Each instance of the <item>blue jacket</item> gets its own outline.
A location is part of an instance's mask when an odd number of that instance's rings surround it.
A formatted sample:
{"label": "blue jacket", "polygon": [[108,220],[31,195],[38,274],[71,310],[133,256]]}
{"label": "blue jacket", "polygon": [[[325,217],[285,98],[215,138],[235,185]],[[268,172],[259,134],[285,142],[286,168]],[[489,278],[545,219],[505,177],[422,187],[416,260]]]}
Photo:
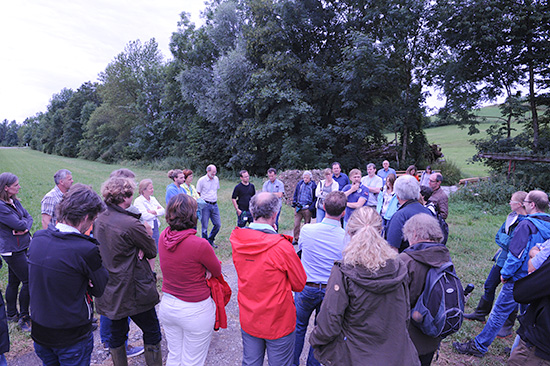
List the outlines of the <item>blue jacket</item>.
{"label": "blue jacket", "polygon": [[[396,194],[394,193],[388,205],[386,212],[383,217],[384,219],[389,221],[397,210],[398,210],[398,205],[399,203]],[[383,204],[383,192],[381,192],[378,196],[378,201],[376,209],[376,210],[380,215]]]}
{"label": "blue jacket", "polygon": [[[315,193],[316,187],[316,183],[312,180],[310,181],[312,192],[311,201],[306,203],[302,203],[303,206],[310,206],[307,208],[311,211],[315,211],[315,207],[314,203],[316,198]],[[293,199],[293,203],[299,203],[298,201],[300,192],[303,188],[305,184],[305,183],[303,179],[298,182],[298,183],[294,192]]]}
{"label": "blue jacket", "polygon": [[[93,314],[91,298],[87,295],[102,296],[108,280],[108,272],[103,266],[97,241],[90,237],[82,234],[61,232],[53,228],[36,232],[29,250],[29,284],[31,315],[33,323],[31,335],[36,342],[47,347],[66,347],[82,340],[90,333]],[[93,288],[88,285],[91,281]]]}
{"label": "blue jacket", "polygon": [[508,249],[509,243],[513,235],[514,230],[517,226],[527,215],[520,215],[515,212],[511,212],[508,216],[506,220],[502,225],[495,237],[495,241],[498,246],[503,249],[498,253],[496,260],[496,265],[502,268],[506,260],[508,253]]}
{"label": "blue jacket", "polygon": [[169,200],[174,196],[181,193],[182,194],[187,194],[186,190],[180,186],[178,186],[174,183],[170,183],[166,188],[166,193],[165,197],[166,205],[168,205]]}
{"label": "blue jacket", "polygon": [[501,272],[501,276],[506,280],[510,280],[515,281],[528,275],[528,266],[529,252],[535,244],[543,242],[550,238],[550,215],[543,213],[530,214],[522,221],[518,225],[514,231],[514,234],[509,243],[509,252]]}
{"label": "blue jacket", "polygon": [[31,237],[29,232],[23,235],[13,235],[13,231],[23,231],[31,229],[33,222],[33,218],[21,204],[17,199],[13,199],[15,208],[6,202],[0,200],[0,253],[13,252],[17,252],[28,249]]}

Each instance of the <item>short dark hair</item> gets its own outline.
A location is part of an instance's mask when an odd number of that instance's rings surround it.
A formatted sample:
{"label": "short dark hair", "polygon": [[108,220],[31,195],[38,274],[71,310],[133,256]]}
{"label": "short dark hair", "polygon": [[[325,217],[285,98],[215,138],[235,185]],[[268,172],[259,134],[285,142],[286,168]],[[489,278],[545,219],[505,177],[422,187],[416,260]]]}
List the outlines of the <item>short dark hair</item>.
{"label": "short dark hair", "polygon": [[335,161],[335,163],[334,161],[331,165],[331,167],[334,167],[334,165],[338,165],[341,169],[341,164],[340,163]]}
{"label": "short dark hair", "polygon": [[188,195],[180,193],[174,196],[169,200],[166,211],[166,221],[172,230],[179,231],[195,228],[197,224],[197,201]]}
{"label": "short dark hair", "polygon": [[436,176],[436,180],[437,182],[441,182],[443,181],[443,177],[442,174],[438,173],[434,173]]}
{"label": "short dark hair", "polygon": [[426,186],[421,186],[420,190],[420,194],[425,201],[427,202],[430,197],[432,196],[433,192],[433,191],[430,187]]}
{"label": "short dark hair", "polygon": [[106,203],[114,205],[117,205],[123,202],[126,197],[130,197],[133,195],[136,185],[133,179],[120,177],[112,177],[102,184],[101,191],[102,195]]}
{"label": "short dark hair", "polygon": [[189,169],[185,169],[182,171],[185,177],[186,180],[189,176],[193,174],[193,171]]}
{"label": "short dark hair", "polygon": [[274,168],[269,168],[267,171],[268,175],[269,173],[273,173],[277,174],[277,170]]}
{"label": "short dark hair", "polygon": [[261,218],[270,218],[274,213],[278,211],[279,205],[279,199],[273,193],[265,192],[259,192],[251,198],[249,206],[251,212],[254,220]]}
{"label": "short dark hair", "polygon": [[129,169],[124,168],[120,168],[122,169],[115,170],[110,174],[110,178],[114,177],[118,177],[129,178],[134,179],[135,177],[136,176],[134,172]]}
{"label": "short dark hair", "polygon": [[90,186],[79,183],[77,183],[65,194],[60,202],[56,207],[56,213],[58,222],[63,222],[74,227],[78,226],[82,222],[89,216],[92,220],[100,213],[106,209],[106,205],[98,194]]}
{"label": "short dark hair", "polygon": [[328,194],[324,201],[324,208],[328,215],[335,217],[340,216],[344,212],[347,205],[347,198],[343,192],[339,191],[333,191]]}
{"label": "short dark hair", "polygon": [[246,170],[242,170],[239,172],[239,176],[242,177],[243,177],[244,174],[249,172]]}

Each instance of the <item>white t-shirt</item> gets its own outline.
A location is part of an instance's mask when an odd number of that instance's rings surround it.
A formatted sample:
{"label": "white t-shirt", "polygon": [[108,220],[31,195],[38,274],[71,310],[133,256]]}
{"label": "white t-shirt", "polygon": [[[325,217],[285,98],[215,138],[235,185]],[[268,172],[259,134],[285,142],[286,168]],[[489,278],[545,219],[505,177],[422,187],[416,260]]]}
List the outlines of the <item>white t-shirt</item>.
{"label": "white t-shirt", "polygon": [[[368,175],[361,178],[361,184],[367,187],[372,187],[383,188],[383,182],[382,178],[376,175],[374,175],[371,179]],[[374,194],[371,192],[369,192],[369,197],[367,202],[367,206],[372,206],[376,207],[378,202],[378,194]]]}

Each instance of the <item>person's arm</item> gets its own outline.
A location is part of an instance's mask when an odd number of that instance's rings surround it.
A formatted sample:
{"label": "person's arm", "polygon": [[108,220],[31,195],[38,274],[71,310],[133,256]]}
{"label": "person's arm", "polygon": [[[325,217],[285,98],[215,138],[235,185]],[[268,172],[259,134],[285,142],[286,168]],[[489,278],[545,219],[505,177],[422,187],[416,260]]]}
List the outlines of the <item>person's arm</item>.
{"label": "person's arm", "polygon": [[212,277],[219,277],[222,273],[221,263],[217,257],[212,246],[207,243],[202,246],[202,253],[200,257],[200,261],[203,266],[212,274]]}
{"label": "person's arm", "polygon": [[296,253],[292,244],[282,237],[275,247],[271,254],[272,261],[278,270],[286,274],[291,287],[291,290],[295,292],[300,292],[304,289],[307,277],[301,261]]}
{"label": "person's arm", "polygon": [[238,184],[234,189],[232,195],[232,202],[238,216],[240,216],[242,212],[242,211],[238,208],[237,199],[239,196],[238,188],[239,186]]}
{"label": "person's arm", "polygon": [[445,193],[446,192],[441,191],[443,199],[438,203],[439,208],[439,212],[441,216],[444,220],[446,220],[448,216],[448,198]]}
{"label": "person's arm", "polygon": [[347,197],[358,190],[360,186],[360,183],[353,183],[346,191],[346,189],[348,185],[344,186],[344,193],[346,196]]}
{"label": "person's arm", "polygon": [[41,218],[42,227],[43,229],[47,229],[51,221],[52,217],[53,216],[47,215],[49,214],[42,213]]}
{"label": "person's arm", "polygon": [[[32,226],[32,218],[25,209],[24,211],[22,219],[10,208],[9,208],[7,203],[2,202],[0,205],[0,222],[12,230],[19,232],[24,232],[29,230]],[[28,217],[25,216],[25,212],[28,216]],[[29,223],[29,218],[30,216],[30,226]],[[18,205],[20,209],[22,206]]]}
{"label": "person's arm", "polygon": [[319,314],[317,316],[317,324],[313,330],[309,339],[311,346],[315,348],[319,348],[330,343],[342,333],[345,312],[349,305],[349,297],[347,292],[347,288],[344,277],[337,264],[332,268]]}
{"label": "person's arm", "polygon": [[127,235],[136,248],[140,249],[144,253],[145,258],[150,259],[155,258],[157,254],[157,250],[155,241],[147,231],[145,227],[141,222],[137,222],[137,223],[127,230]]}
{"label": "person's arm", "polygon": [[140,212],[142,216],[140,217],[145,221],[150,221],[156,218],[156,215],[149,212],[145,204],[145,199],[143,196],[139,196],[135,199],[134,204],[134,206],[139,209]]}
{"label": "person's arm", "polygon": [[48,195],[45,195],[41,202],[41,219],[42,227],[43,229],[47,229],[52,219],[54,213],[55,203],[53,199],[53,198]]}
{"label": "person's arm", "polygon": [[528,253],[523,253],[526,251],[526,247],[529,241],[532,230],[537,230],[535,226],[527,220],[523,220],[516,228],[509,244],[509,251],[505,262],[501,270],[501,281],[504,282],[512,278],[517,271],[523,264],[523,259],[528,256]]}
{"label": "person's arm", "polygon": [[367,200],[363,197],[360,197],[357,202],[348,202],[347,205],[348,208],[355,209],[363,206]]}
{"label": "person's arm", "polygon": [[156,217],[165,215],[165,210],[156,199],[155,197],[151,196],[151,201],[152,205],[155,207],[156,213]]}
{"label": "person's arm", "polygon": [[301,182],[303,181],[299,181],[295,189],[293,197],[293,203],[298,203],[298,196],[300,188]]}
{"label": "person's arm", "polygon": [[533,247],[529,254],[531,259],[528,261],[529,273],[530,273],[536,270],[541,267],[543,263],[547,260],[550,255],[550,246],[546,246],[541,249],[537,246]]}
{"label": "person's arm", "polygon": [[385,233],[387,242],[393,247],[398,250],[401,246],[402,238],[402,228],[404,223],[400,216],[394,215],[391,219],[388,225],[387,229]]}
{"label": "person's arm", "polygon": [[88,291],[92,296],[98,297],[102,296],[108,281],[109,275],[107,269],[104,268],[98,247],[96,246],[89,252],[84,256],[85,268],[85,276],[87,276],[89,280],[89,284]]}

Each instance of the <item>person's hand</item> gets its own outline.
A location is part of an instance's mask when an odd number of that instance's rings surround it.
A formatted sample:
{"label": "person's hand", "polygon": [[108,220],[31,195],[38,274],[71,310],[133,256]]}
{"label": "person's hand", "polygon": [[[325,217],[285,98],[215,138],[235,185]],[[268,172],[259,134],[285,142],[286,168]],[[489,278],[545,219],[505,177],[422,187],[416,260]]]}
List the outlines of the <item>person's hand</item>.
{"label": "person's hand", "polygon": [[239,217],[242,213],[242,210],[241,210],[237,208],[236,211],[236,212]]}
{"label": "person's hand", "polygon": [[27,229],[23,231],[12,230],[13,235],[18,236],[26,234],[29,230]]}
{"label": "person's hand", "polygon": [[157,214],[158,213],[154,210],[148,210],[147,212],[152,214],[156,216]]}
{"label": "person's hand", "polygon": [[210,271],[206,270],[205,277],[208,281],[210,278],[212,278],[212,275]]}
{"label": "person's hand", "polygon": [[508,280],[503,278],[502,274],[500,277],[501,281],[503,284],[508,282]]}
{"label": "person's hand", "polygon": [[360,185],[360,183],[353,183],[350,190],[353,192],[355,192],[359,189]]}
{"label": "person's hand", "polygon": [[144,252],[140,249],[138,252],[138,256],[139,260],[142,260],[144,257]]}

